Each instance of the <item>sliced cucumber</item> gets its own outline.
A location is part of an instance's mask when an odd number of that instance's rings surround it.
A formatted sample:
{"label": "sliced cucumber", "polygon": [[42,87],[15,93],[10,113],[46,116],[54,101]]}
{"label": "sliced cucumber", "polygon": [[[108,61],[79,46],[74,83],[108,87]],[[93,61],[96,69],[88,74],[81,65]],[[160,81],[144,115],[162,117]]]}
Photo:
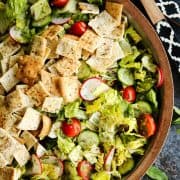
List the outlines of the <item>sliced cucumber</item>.
{"label": "sliced cucumber", "polygon": [[130,69],[122,68],[121,67],[118,71],[118,77],[119,81],[120,81],[125,85],[130,86],[135,84],[133,83],[135,83],[133,74]]}
{"label": "sliced cucumber", "polygon": [[40,27],[48,25],[51,21],[52,20],[51,16],[46,16],[46,17],[37,21],[33,21],[32,24],[33,27]]}
{"label": "sliced cucumber", "polygon": [[150,105],[150,104],[145,101],[138,101],[137,103],[133,104],[133,107],[135,111],[135,117],[138,117],[142,114],[146,113],[150,113],[151,114],[152,113],[152,109]]}
{"label": "sliced cucumber", "polygon": [[71,13],[75,13],[77,9],[76,10],[77,1],[75,0],[69,0],[69,1],[66,5],[66,6],[60,9],[58,9],[58,13],[63,13],[67,12]]}
{"label": "sliced cucumber", "polygon": [[91,131],[87,130],[85,131],[84,131],[80,134],[78,138],[78,142],[81,147],[85,149],[90,148],[94,145],[98,145],[99,143],[99,139],[97,134]]}
{"label": "sliced cucumber", "polygon": [[133,158],[128,158],[118,169],[119,173],[122,175],[123,175],[127,173],[133,169],[135,163],[134,162]]}

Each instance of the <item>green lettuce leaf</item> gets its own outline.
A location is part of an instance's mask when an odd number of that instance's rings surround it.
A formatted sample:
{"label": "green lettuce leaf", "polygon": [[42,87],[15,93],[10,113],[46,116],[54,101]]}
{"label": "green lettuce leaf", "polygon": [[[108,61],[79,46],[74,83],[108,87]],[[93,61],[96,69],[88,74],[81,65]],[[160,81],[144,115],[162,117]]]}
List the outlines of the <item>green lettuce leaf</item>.
{"label": "green lettuce leaf", "polygon": [[94,180],[101,180],[99,179],[104,180],[110,180],[111,176],[110,173],[109,173],[105,171],[100,171],[102,172],[99,172],[92,174],[91,179]]}
{"label": "green lettuce leaf", "polygon": [[103,5],[104,1],[105,0],[87,0],[88,3],[93,4]]}
{"label": "green lettuce leaf", "polygon": [[157,72],[156,71],[157,66],[154,64],[153,63],[152,56],[148,54],[146,54],[142,57],[141,62],[142,60],[142,66],[144,67],[149,71],[153,73]]}
{"label": "green lettuce leaf", "polygon": [[63,153],[67,154],[71,152],[75,145],[72,140],[71,138],[63,137],[59,134],[58,133],[58,138],[57,143],[59,150]]}
{"label": "green lettuce leaf", "polygon": [[146,175],[150,177],[151,179],[158,180],[168,180],[168,178],[166,174],[164,173],[166,172],[164,172],[158,168],[154,166],[151,166],[146,173]]}
{"label": "green lettuce leaf", "polygon": [[131,36],[130,37],[134,42],[135,44],[139,43],[142,39],[141,37],[131,25],[126,31],[125,34],[126,38],[127,36]]}
{"label": "green lettuce leaf", "polygon": [[146,99],[153,104],[154,108],[157,109],[158,107],[157,95],[155,91],[156,90],[151,89],[146,95]]}
{"label": "green lettuce leaf", "polygon": [[81,102],[78,100],[77,101],[67,104],[64,109],[66,119],[67,118],[73,118],[75,117],[79,119],[87,119],[87,115],[86,115],[85,111],[81,110],[80,107]]}

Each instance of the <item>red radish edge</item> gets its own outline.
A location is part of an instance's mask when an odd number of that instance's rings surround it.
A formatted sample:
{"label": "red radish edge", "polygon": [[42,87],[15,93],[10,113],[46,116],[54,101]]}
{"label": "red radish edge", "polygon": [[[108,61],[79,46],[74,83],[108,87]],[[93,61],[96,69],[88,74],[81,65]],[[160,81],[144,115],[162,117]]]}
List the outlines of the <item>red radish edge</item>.
{"label": "red radish edge", "polygon": [[64,18],[60,17],[62,18],[53,18],[52,21],[53,24],[59,24],[59,25],[67,23],[71,18],[70,17]]}
{"label": "red radish edge", "polygon": [[62,176],[64,170],[64,166],[63,161],[62,162],[59,158],[58,160],[58,163],[61,169],[61,170],[59,174],[59,176]]}
{"label": "red radish edge", "polygon": [[158,79],[156,86],[158,88],[159,88],[163,85],[164,79],[164,77],[162,69],[159,67],[157,67]]}
{"label": "red radish edge", "polygon": [[42,165],[39,158],[38,159],[37,155],[33,154],[32,157],[33,166],[32,167],[32,174],[41,174],[42,172]]}
{"label": "red radish edge", "polygon": [[111,170],[111,165],[114,155],[115,152],[115,148],[113,147],[108,153],[105,157],[104,164],[106,170],[109,171]]}
{"label": "red radish edge", "polygon": [[87,81],[92,79],[96,79],[103,83],[106,83],[99,77],[93,77],[86,79],[81,86],[79,90],[79,96],[84,100],[90,102],[94,100],[95,99],[89,100],[83,97],[83,95],[81,95],[81,90],[84,85]]}

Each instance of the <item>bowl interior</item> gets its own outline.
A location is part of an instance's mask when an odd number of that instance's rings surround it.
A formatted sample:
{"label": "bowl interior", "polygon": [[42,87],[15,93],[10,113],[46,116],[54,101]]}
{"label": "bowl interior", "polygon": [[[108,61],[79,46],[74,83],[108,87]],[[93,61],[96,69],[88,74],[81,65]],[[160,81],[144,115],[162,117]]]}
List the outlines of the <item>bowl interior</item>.
{"label": "bowl interior", "polygon": [[141,35],[145,41],[145,45],[150,48],[153,53],[154,58],[159,66],[162,68],[164,76],[165,76],[164,80],[164,84],[160,91],[160,97],[158,97],[160,104],[160,111],[158,117],[157,124],[157,132],[155,136],[150,140],[148,147],[145,153],[145,154],[137,165],[135,169],[125,178],[135,180],[139,179],[144,175],[146,171],[151,165],[154,161],[159,153],[166,139],[171,122],[173,109],[173,96],[174,98],[173,90],[173,86],[172,75],[167,55],[159,38],[154,29],[149,22],[145,17],[136,7],[136,6],[131,3],[130,0],[113,0],[114,2],[123,3],[124,5],[124,13],[128,18],[135,28]]}

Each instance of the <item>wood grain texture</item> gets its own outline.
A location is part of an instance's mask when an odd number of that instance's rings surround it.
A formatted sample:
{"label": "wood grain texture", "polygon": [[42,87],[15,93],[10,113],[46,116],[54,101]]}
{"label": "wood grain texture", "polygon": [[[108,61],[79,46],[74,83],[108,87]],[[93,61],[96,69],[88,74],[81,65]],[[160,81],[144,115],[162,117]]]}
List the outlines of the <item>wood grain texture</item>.
{"label": "wood grain texture", "polygon": [[140,0],[144,7],[147,13],[153,24],[155,24],[164,19],[165,19],[165,18],[163,14],[157,6],[154,0]]}

